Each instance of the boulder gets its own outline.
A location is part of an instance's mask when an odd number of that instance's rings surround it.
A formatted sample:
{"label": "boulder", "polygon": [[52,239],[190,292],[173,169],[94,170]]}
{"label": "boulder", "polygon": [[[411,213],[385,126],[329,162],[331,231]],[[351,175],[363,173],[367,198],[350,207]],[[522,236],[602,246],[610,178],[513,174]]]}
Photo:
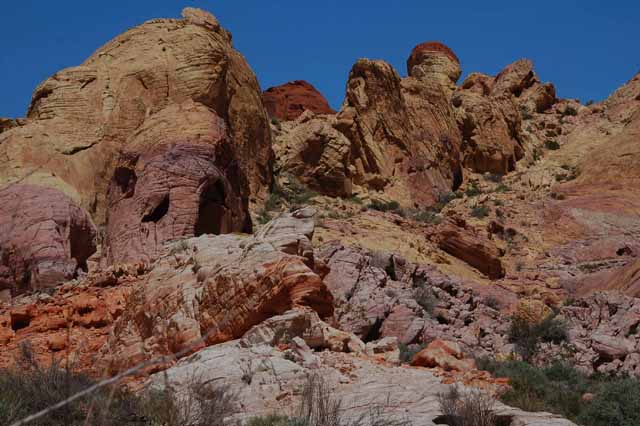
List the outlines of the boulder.
{"label": "boulder", "polygon": [[435,238],[439,247],[446,252],[475,268],[491,279],[498,279],[503,278],[505,274],[505,270],[500,259],[502,253],[495,243],[469,226],[452,221],[447,221],[439,227]]}
{"label": "boulder", "polygon": [[447,371],[452,370],[467,371],[475,368],[475,362],[471,359],[466,359],[458,344],[454,342],[436,339],[430,343],[427,347],[416,354],[411,361],[411,365],[416,366],[433,368],[438,367]]}
{"label": "boulder", "polygon": [[87,270],[87,260],[95,251],[96,228],[88,214],[66,195],[56,189],[21,183],[10,185],[0,190],[0,289],[10,289],[14,295],[29,290],[48,288],[77,276],[79,272]]}
{"label": "boulder", "polygon": [[321,93],[311,84],[303,80],[297,80],[277,86],[269,88],[262,93],[262,99],[269,116],[283,121],[296,119],[305,111],[309,111],[319,114],[331,114],[335,113]]}
{"label": "boulder", "polygon": [[353,166],[353,183],[372,190],[383,190],[403,204],[417,204],[427,206],[435,204],[440,194],[456,188],[462,180],[458,151],[460,139],[453,117],[446,92],[438,81],[423,81],[413,77],[403,80],[387,62],[361,59],[352,67],[347,85],[347,92],[344,104],[337,116],[336,128],[345,135],[351,143],[351,162]]}

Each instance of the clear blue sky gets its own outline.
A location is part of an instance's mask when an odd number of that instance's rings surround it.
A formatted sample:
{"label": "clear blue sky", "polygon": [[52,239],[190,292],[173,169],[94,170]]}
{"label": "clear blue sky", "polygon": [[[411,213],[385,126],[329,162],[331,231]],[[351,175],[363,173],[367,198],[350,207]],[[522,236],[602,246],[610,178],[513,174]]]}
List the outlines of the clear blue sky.
{"label": "clear blue sky", "polygon": [[461,59],[464,74],[476,71],[495,74],[505,65],[521,57],[531,57],[542,80],[554,82],[561,97],[601,100],[640,70],[640,2],[635,0],[581,1],[434,1],[420,0],[403,1],[357,0],[284,1],[198,0],[173,1],[163,0],[58,1],[8,0],[2,5],[2,24],[0,28],[0,116],[16,117],[24,115],[33,89],[43,80],[60,69],[79,64],[96,49],[119,33],[148,19],[159,17],[178,17],[183,6],[200,7],[211,11],[233,35],[235,45],[245,56],[256,73],[263,89],[294,79],[305,79],[313,84],[326,96],[333,107],[338,108],[343,99],[345,83],[351,66],[358,57],[383,59],[391,63],[402,75],[406,75],[405,62],[413,46],[423,41],[440,40],[451,47]]}

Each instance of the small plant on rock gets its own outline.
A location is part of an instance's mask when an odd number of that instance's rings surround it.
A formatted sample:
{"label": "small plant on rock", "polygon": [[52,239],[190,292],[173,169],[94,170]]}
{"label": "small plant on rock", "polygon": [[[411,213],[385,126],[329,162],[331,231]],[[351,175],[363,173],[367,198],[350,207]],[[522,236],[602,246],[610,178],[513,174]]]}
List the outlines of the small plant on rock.
{"label": "small plant on rock", "polygon": [[474,217],[480,219],[487,217],[490,211],[490,209],[486,206],[477,206],[472,209],[470,214]]}

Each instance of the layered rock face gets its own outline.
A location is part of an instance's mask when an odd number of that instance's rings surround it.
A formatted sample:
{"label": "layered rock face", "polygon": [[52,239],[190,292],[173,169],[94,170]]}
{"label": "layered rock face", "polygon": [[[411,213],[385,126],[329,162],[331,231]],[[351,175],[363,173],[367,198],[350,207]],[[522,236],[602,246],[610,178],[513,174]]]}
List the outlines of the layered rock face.
{"label": "layered rock face", "polygon": [[117,371],[158,355],[178,354],[182,356],[208,346],[240,337],[251,327],[274,315],[280,314],[296,306],[312,307],[323,318],[333,314],[332,297],[318,274],[309,239],[313,232],[312,210],[302,210],[284,215],[269,224],[255,237],[235,235],[203,236],[174,243],[169,254],[157,262],[147,278],[133,290],[128,304],[114,326],[113,333],[103,350],[101,358],[105,367]]}
{"label": "layered rock face", "polygon": [[507,66],[494,78],[476,72],[468,76],[453,96],[452,102],[456,110],[463,140],[462,148],[464,165],[474,171],[481,173],[488,172],[502,175],[515,170],[516,162],[522,158],[527,148],[528,136],[522,128],[522,114],[529,116],[534,113],[541,113],[547,110],[556,102],[555,89],[550,83],[542,84],[533,70],[533,63],[523,58]]}
{"label": "layered rock face", "polygon": [[[44,82],[35,90],[28,113],[29,124],[2,134],[2,151],[14,167],[4,167],[0,172],[3,181],[11,181],[31,174],[30,180],[45,182],[71,193],[81,206],[91,212],[99,224],[104,222],[107,186],[114,169],[114,154],[145,121],[165,108],[189,100],[202,104],[214,110],[226,122],[242,170],[246,175],[253,193],[257,192],[270,182],[270,164],[272,156],[267,116],[262,106],[260,90],[256,78],[242,56],[232,48],[230,36],[211,14],[194,9],[184,9],[184,19],[158,19],[138,26],[117,37],[98,50],[80,66],[63,70]],[[67,167],[70,161],[75,167]]]}
{"label": "layered rock face", "polygon": [[445,87],[441,86],[440,80],[430,81],[423,86],[421,80],[401,80],[396,71],[386,62],[361,59],[353,67],[349,77],[345,102],[337,117],[336,127],[351,141],[352,147],[351,157],[354,168],[354,183],[375,190],[382,190],[405,202],[426,205],[433,204],[440,193],[454,189],[462,182],[462,173],[458,160],[459,134],[449,106]]}
{"label": "layered rock face", "polygon": [[[232,46],[230,34],[207,12],[188,8],[183,11],[183,19],[156,19],[134,28],[110,41],[79,66],[62,70],[38,86],[33,95],[26,120],[2,120],[0,138],[0,155],[4,160],[0,166],[0,187],[17,182],[55,189],[89,214],[100,227],[107,222],[108,259],[114,262],[152,259],[165,240],[202,234],[247,231],[251,228],[247,203],[260,199],[271,182],[272,149],[269,125],[257,80],[244,59]],[[8,210],[20,209],[19,198],[9,198]],[[68,235],[62,245],[74,246]],[[6,244],[21,245],[17,239]]]}
{"label": "layered rock face", "polygon": [[[249,189],[229,139],[224,121],[213,112],[202,105],[190,101],[185,104],[170,107],[151,117],[145,125],[128,142],[126,151],[121,154],[108,190],[107,252],[109,263],[143,260],[150,261],[160,253],[164,242],[174,239],[205,234],[223,234],[236,231],[251,232],[251,222],[248,212],[248,195]],[[178,117],[189,123],[195,123],[187,129],[174,126],[172,120]]]}
{"label": "layered rock face", "polygon": [[96,228],[88,214],[66,195],[55,189],[27,184],[13,184],[0,190],[0,292],[8,291],[12,294],[28,290],[52,287],[59,283],[76,277],[79,271],[87,270],[87,260],[95,251]]}
{"label": "layered rock face", "polygon": [[309,111],[319,114],[331,114],[335,113],[321,93],[311,84],[302,80],[296,80],[279,86],[271,87],[264,91],[262,96],[265,107],[270,117],[273,117],[283,121],[296,119],[305,111]]}

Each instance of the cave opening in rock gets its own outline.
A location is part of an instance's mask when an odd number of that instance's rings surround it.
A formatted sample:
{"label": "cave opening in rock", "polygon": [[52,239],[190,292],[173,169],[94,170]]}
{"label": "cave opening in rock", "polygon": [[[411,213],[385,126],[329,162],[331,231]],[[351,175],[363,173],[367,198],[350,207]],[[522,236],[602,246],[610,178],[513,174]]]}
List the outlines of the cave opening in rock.
{"label": "cave opening in rock", "polygon": [[225,190],[222,181],[219,180],[207,185],[201,193],[199,203],[198,214],[194,232],[196,237],[205,234],[220,234],[226,231],[224,227],[224,220],[227,209],[225,205]]}
{"label": "cave opening in rock", "polygon": [[170,198],[168,194],[167,194],[156,207],[142,218],[142,222],[152,222],[156,223],[165,216],[168,212],[170,204]]}
{"label": "cave opening in rock", "polygon": [[114,181],[119,188],[122,195],[126,198],[133,196],[135,190],[135,186],[137,181],[137,177],[134,171],[126,167],[117,167],[114,172]]}
{"label": "cave opening in rock", "polygon": [[70,231],[69,240],[70,257],[76,261],[76,269],[80,269],[86,272],[88,269],[87,261],[90,256],[94,254],[96,250],[93,238],[95,234],[84,226],[76,224],[72,224]]}

